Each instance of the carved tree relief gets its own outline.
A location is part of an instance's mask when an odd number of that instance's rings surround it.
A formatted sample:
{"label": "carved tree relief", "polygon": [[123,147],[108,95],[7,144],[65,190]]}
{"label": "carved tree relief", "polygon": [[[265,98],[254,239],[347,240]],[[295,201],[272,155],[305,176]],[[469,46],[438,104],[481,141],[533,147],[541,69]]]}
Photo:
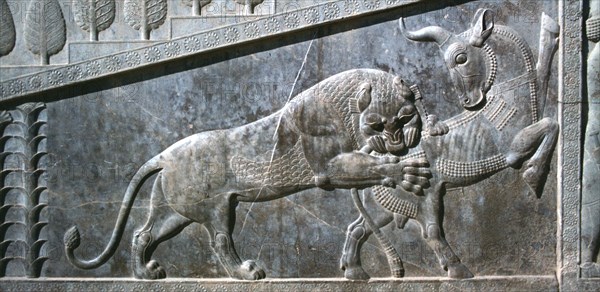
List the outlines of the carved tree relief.
{"label": "carved tree relief", "polygon": [[149,40],[151,31],[157,29],[165,22],[167,15],[167,0],[125,0],[124,5],[124,15],[127,23],[136,30],[140,30],[140,36],[142,40]]}
{"label": "carved tree relief", "polygon": [[6,0],[0,0],[0,57],[7,55],[12,51],[15,45],[16,33],[13,19],[12,14]]}
{"label": "carved tree relief", "polygon": [[81,29],[90,33],[90,41],[98,41],[98,33],[110,27],[115,19],[115,0],[75,0],[73,4],[74,15],[75,22],[79,25]]}
{"label": "carved tree relief", "polygon": [[196,16],[200,16],[201,14],[201,9],[205,6],[212,2],[212,0],[182,0],[183,3],[187,6],[192,8],[192,14]]}
{"label": "carved tree relief", "polygon": [[[47,188],[45,179],[43,175],[46,171],[43,158],[46,154],[46,142],[45,127],[46,123],[45,108],[43,103],[21,105],[8,113],[4,112],[1,117],[0,125],[4,128],[1,143],[0,163],[2,163],[0,197],[0,239],[4,239],[0,244],[0,276],[6,275],[6,268],[9,262],[14,261],[22,262],[27,277],[39,277],[44,263],[48,259],[44,254],[43,248],[47,240],[41,237],[41,232],[48,223],[43,217],[42,213],[47,206],[43,197]],[[13,230],[13,234],[19,234],[19,239],[5,239],[5,234],[9,228]]]}
{"label": "carved tree relief", "polygon": [[264,2],[264,0],[235,0],[235,2],[239,4],[244,5],[245,13],[248,14],[254,14],[254,7]]}
{"label": "carved tree relief", "polygon": [[49,64],[49,58],[62,50],[66,42],[66,29],[64,17],[58,0],[31,0],[26,13],[25,21],[24,36],[28,49],[33,53],[40,56],[40,61],[43,66]]}

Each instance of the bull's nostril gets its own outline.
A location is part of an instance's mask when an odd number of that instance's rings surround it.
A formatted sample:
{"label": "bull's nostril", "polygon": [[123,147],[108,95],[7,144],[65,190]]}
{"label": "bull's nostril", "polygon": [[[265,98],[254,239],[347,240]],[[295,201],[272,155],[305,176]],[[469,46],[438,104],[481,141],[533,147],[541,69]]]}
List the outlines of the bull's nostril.
{"label": "bull's nostril", "polygon": [[469,98],[465,98],[464,100],[463,98],[463,101],[465,104],[469,104],[470,103],[470,99]]}

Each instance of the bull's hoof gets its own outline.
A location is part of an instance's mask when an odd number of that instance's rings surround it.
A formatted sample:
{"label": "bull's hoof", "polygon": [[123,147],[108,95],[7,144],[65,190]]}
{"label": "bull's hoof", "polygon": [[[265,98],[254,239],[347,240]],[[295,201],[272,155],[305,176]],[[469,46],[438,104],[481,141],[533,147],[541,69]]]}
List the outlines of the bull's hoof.
{"label": "bull's hoof", "polygon": [[362,269],[363,268],[359,266],[357,267],[345,267],[344,270],[345,270],[344,274],[345,278],[349,280],[362,281],[366,281],[370,279],[370,276]]}
{"label": "bull's hoof", "polygon": [[455,279],[462,279],[473,278],[474,276],[468,269],[468,268],[461,263],[457,263],[448,265],[448,277]]}
{"label": "bull's hoof", "polygon": [[547,177],[548,169],[535,166],[529,166],[522,175],[523,179],[530,189],[531,193],[535,194],[539,198],[541,197]]}
{"label": "bull's hoof", "polygon": [[239,279],[246,280],[256,280],[265,279],[266,275],[263,269],[259,268],[255,262],[251,260],[247,260],[242,263],[236,270],[232,277]]}

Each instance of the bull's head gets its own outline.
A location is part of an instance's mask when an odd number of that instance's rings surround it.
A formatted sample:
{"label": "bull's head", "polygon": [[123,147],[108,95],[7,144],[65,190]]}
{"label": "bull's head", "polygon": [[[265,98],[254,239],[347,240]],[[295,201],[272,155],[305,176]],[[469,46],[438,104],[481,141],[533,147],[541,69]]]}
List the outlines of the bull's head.
{"label": "bull's head", "polygon": [[417,145],[419,141],[421,128],[420,117],[414,104],[414,96],[409,87],[402,79],[396,77],[393,82],[393,90],[389,91],[387,96],[371,96],[371,87],[369,83],[362,84],[358,93],[352,103],[360,114],[360,130],[363,136],[372,150],[381,153],[390,153],[398,156],[406,154],[407,150]]}
{"label": "bull's head", "polygon": [[495,66],[491,50],[483,44],[489,38],[492,33],[494,26],[493,14],[490,10],[479,9],[474,18],[471,29],[460,35],[455,35],[440,27],[436,26],[426,27],[416,31],[407,31],[405,27],[404,20],[400,18],[400,28],[405,37],[414,41],[419,41],[436,42],[441,50],[446,64],[451,74],[452,81],[459,94],[459,100],[463,107],[467,109],[472,109],[484,103],[486,94],[491,88],[495,75]]}

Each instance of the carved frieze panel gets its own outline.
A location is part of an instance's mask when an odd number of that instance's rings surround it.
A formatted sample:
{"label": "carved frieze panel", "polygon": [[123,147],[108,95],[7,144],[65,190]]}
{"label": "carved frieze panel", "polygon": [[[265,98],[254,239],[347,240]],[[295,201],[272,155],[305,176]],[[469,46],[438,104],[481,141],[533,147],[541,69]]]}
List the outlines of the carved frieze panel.
{"label": "carved frieze panel", "polygon": [[595,101],[596,1],[475,1],[377,0],[373,1],[103,0],[0,0],[0,121],[2,170],[0,180],[0,290],[182,290],[186,291],[247,290],[375,291],[554,290],[598,290],[597,273],[595,153]]}

